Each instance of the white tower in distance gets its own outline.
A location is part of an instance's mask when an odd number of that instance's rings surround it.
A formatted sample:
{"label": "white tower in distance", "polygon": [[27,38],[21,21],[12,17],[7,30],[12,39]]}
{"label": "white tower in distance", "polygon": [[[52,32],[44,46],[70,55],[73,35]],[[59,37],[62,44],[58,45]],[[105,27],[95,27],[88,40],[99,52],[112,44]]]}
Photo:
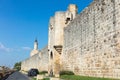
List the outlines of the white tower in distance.
{"label": "white tower in distance", "polygon": [[39,53],[38,47],[38,43],[37,39],[35,39],[34,44],[34,49],[31,51],[30,56],[32,56]]}
{"label": "white tower in distance", "polygon": [[37,38],[34,42],[34,50],[38,50],[38,43]]}

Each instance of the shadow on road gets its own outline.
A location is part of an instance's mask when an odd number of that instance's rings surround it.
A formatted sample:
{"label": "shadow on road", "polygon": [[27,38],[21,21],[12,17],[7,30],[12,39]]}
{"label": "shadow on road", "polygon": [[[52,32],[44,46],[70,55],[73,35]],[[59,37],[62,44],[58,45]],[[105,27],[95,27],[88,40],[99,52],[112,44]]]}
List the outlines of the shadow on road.
{"label": "shadow on road", "polygon": [[1,80],[30,80],[30,78],[28,76],[21,73],[17,71],[15,72],[10,75],[6,76],[6,78],[4,79]]}

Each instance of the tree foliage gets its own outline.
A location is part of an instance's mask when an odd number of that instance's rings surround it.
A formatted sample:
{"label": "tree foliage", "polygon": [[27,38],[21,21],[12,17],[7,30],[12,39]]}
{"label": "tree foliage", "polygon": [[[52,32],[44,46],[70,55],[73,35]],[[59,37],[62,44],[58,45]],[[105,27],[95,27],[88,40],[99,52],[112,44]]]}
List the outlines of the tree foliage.
{"label": "tree foliage", "polygon": [[21,70],[21,62],[17,62],[16,64],[15,62],[14,69],[15,69],[19,71]]}

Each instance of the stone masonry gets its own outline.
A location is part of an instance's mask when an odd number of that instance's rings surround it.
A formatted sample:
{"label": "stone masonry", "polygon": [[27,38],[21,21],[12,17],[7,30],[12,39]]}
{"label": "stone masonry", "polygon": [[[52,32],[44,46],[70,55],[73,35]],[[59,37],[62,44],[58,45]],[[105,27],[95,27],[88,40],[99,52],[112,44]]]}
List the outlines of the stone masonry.
{"label": "stone masonry", "polygon": [[61,64],[60,63],[60,57],[62,53],[62,50],[64,42],[63,43],[64,39],[64,28],[76,17],[77,13],[77,6],[73,4],[71,4],[70,6],[69,4],[68,10],[65,12],[59,11],[54,14],[56,15],[50,18],[49,27],[49,36],[48,40],[49,38],[48,42],[49,40],[48,44],[49,58],[49,69],[48,67],[49,71],[48,69],[49,74],[52,73],[57,76],[59,73]]}
{"label": "stone masonry", "polygon": [[37,48],[37,46],[35,46],[36,42],[34,45],[34,49],[31,53],[31,57],[28,59],[22,62],[22,70],[28,70],[31,68],[37,68],[42,71],[43,70],[48,70],[48,73],[53,75],[58,76],[59,72],[63,70],[67,70],[72,71],[77,75],[89,76],[100,77],[116,78],[120,78],[120,27],[120,0],[95,0],[79,14],[77,12],[77,6],[73,4],[69,5],[67,11],[59,11],[55,13],[55,16],[51,17],[49,23],[49,32],[48,43],[48,47],[47,47],[40,51],[36,52]]}
{"label": "stone masonry", "polygon": [[[32,57],[31,55],[30,58],[26,59],[27,60],[22,61],[21,70],[24,71],[28,71],[33,68],[35,68],[39,70],[40,71],[48,71],[48,62],[49,60],[48,55],[49,57],[48,52],[48,47],[47,46],[41,50],[40,51],[39,49],[37,54],[36,51],[34,53],[35,47],[35,45],[37,49],[38,45],[37,47],[35,43],[34,44],[34,48],[31,53],[30,56],[32,53]],[[33,55],[33,54],[34,54],[35,55]]]}
{"label": "stone masonry", "polygon": [[120,35],[120,0],[96,0],[93,2],[77,16],[68,26],[64,28],[64,39],[63,52],[61,56],[62,69],[65,70],[70,70],[74,72],[76,73],[74,74],[89,76],[101,77],[120,78]]}

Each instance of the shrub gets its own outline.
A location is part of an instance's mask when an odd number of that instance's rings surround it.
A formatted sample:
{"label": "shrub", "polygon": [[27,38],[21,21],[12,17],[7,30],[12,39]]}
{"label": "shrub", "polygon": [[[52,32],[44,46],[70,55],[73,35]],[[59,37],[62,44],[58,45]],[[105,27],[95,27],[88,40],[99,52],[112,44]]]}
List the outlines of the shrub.
{"label": "shrub", "polygon": [[36,78],[32,78],[32,80],[38,80]]}
{"label": "shrub", "polygon": [[39,72],[39,74],[45,74],[49,72],[46,71],[43,71]]}
{"label": "shrub", "polygon": [[21,69],[21,62],[17,62],[16,64],[15,62],[14,68],[15,70],[20,71]]}
{"label": "shrub", "polygon": [[49,78],[45,78],[42,80],[51,80]]}
{"label": "shrub", "polygon": [[60,77],[62,75],[73,75],[75,74],[71,71],[60,71],[59,75],[60,73]]}

